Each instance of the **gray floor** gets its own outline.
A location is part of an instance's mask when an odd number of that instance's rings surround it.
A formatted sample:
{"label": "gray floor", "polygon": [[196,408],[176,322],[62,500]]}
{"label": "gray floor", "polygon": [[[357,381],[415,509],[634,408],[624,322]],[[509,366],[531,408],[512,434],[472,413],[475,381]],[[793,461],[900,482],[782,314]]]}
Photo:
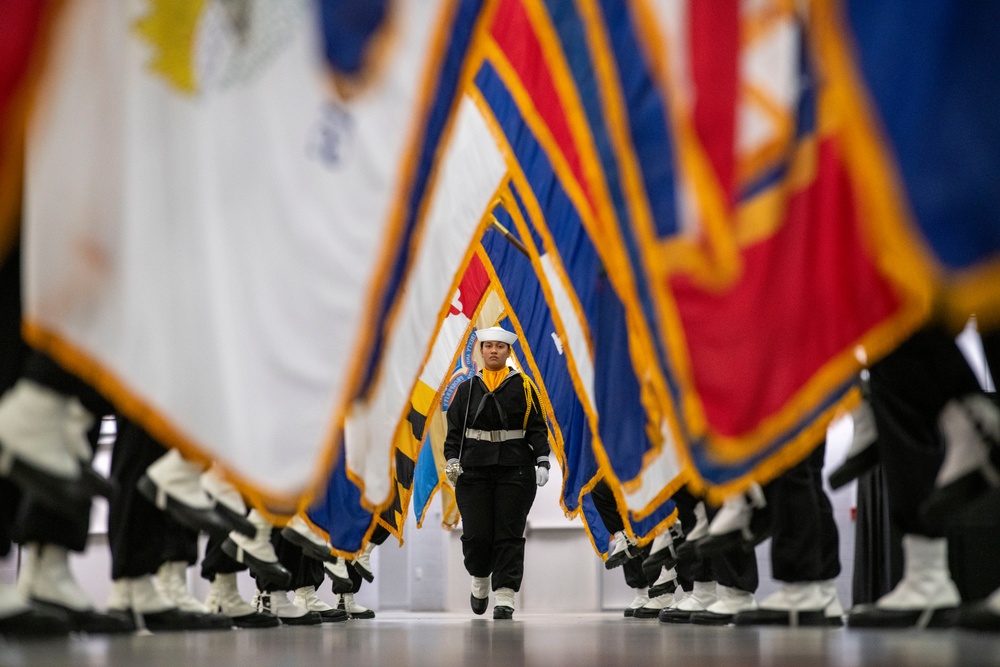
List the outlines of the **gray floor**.
{"label": "gray floor", "polygon": [[861,631],[841,629],[752,629],[665,625],[658,622],[623,619],[619,613],[587,614],[518,614],[512,623],[460,614],[385,612],[373,620],[360,620],[314,627],[198,633],[160,633],[112,638],[88,637],[29,642],[0,641],[0,666],[55,665],[173,667],[181,665],[310,666],[344,665],[351,667],[421,665],[435,666],[460,665],[511,667],[518,665],[571,666],[710,665],[961,665],[1000,664],[1000,635],[985,635],[963,631]]}

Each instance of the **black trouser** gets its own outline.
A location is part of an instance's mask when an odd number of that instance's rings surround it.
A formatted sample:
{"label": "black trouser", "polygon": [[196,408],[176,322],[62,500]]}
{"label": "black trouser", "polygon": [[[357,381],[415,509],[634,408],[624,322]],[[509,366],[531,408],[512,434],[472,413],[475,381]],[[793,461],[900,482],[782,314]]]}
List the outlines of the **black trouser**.
{"label": "black trouser", "polygon": [[113,579],[130,578],[154,574],[165,561],[170,542],[176,538],[176,524],[138,492],[136,484],[149,466],[166,453],[166,449],[137,425],[129,420],[117,417],[117,436],[112,455],[111,472],[119,487],[118,492],[109,505],[109,545],[111,550]]}
{"label": "black trouser", "polygon": [[523,575],[526,518],[536,494],[535,471],[534,466],[507,466],[494,465],[469,467],[459,477],[456,486],[456,499],[462,518],[463,532],[462,539],[465,567],[470,574],[477,577],[492,576],[492,589],[509,588],[518,592]]}
{"label": "black trouser", "polygon": [[822,485],[822,472],[826,445],[825,440],[807,457],[765,487],[765,493],[771,513],[772,525],[771,559],[774,579],[784,582],[813,582],[834,579],[841,571],[839,556],[839,537],[830,501]]}
{"label": "black trouser", "polygon": [[938,428],[938,418],[943,407],[953,398],[980,391],[980,387],[970,367],[950,334],[936,327],[925,327],[909,338],[894,351],[870,368],[871,399],[878,432],[877,446],[885,477],[890,518],[904,533],[935,537],[944,537],[945,525],[929,525],[921,519],[919,508],[934,489],[934,483],[943,459],[944,450]]}
{"label": "black trouser", "polygon": [[[22,372],[28,349],[21,336],[21,309],[20,254],[16,246],[8,256],[0,261],[0,396],[12,387]],[[18,486],[6,478],[0,478],[0,557],[5,557],[11,551],[13,526],[22,496]]]}
{"label": "black trouser", "polygon": [[[612,490],[603,478],[596,483],[591,492],[591,498],[608,532],[612,534],[624,530],[624,524],[619,513],[617,502]],[[645,588],[654,582],[648,582],[642,567],[642,561],[648,553],[648,548],[640,549],[639,556],[628,559],[622,566],[625,583],[631,588]]]}
{"label": "black trouser", "polygon": [[[292,573],[292,579],[287,590],[294,590],[301,587],[310,586],[318,588],[323,581],[325,575],[323,566],[321,561],[304,555],[302,549],[281,536],[281,530],[277,528],[272,530],[271,541],[279,561],[282,565]],[[282,590],[271,586],[261,589],[267,591]]]}
{"label": "black trouser", "polygon": [[[14,527],[14,540],[21,544],[33,542],[55,544],[77,552],[82,552],[86,549],[90,524],[91,501],[83,503],[70,514],[70,508],[58,513],[29,496],[23,502]],[[96,416],[94,424],[87,435],[92,450],[96,450],[101,428],[101,416]]]}
{"label": "black trouser", "polygon": [[[58,544],[72,550],[81,552],[85,550],[89,531],[91,504],[89,500],[81,502],[78,507],[64,509],[57,513],[29,497],[22,503],[13,532],[14,538],[18,543],[37,542]],[[40,352],[31,351],[26,358],[22,376],[65,395],[79,399],[94,418],[94,423],[87,435],[92,451],[96,451],[97,444],[100,434],[101,418],[112,411],[111,405],[92,388],[74,375],[66,371],[48,356]]]}
{"label": "black trouser", "polygon": [[[679,561],[676,567],[678,585],[686,591],[691,591],[695,582],[703,582],[714,581],[723,586],[749,592],[755,592],[759,584],[759,576],[755,552],[736,549],[708,559],[698,559]],[[696,524],[695,508],[699,499],[691,495],[685,486],[672,497],[678,509],[678,519],[685,532],[690,532]],[[718,508],[706,507],[709,520],[713,518]]]}
{"label": "black trouser", "polygon": [[232,574],[247,569],[246,565],[240,563],[226,554],[220,547],[227,536],[213,534],[209,534],[205,549],[205,553],[201,563],[201,577],[209,581],[214,581],[217,574]]}

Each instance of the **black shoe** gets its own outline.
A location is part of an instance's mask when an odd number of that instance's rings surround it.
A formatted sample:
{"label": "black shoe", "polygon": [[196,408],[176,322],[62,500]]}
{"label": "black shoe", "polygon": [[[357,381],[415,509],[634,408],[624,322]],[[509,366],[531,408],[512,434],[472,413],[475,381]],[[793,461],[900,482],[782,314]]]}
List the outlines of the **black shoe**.
{"label": "black shoe", "polygon": [[292,576],[291,572],[278,561],[272,562],[264,561],[257,558],[237,545],[231,538],[227,537],[222,543],[221,547],[224,553],[240,563],[247,565],[257,580],[258,586],[265,589],[285,590],[291,582]]}
{"label": "black shoe", "polygon": [[[138,614],[145,628],[152,632],[163,632],[193,630],[230,630],[234,625],[229,617],[219,614],[211,614],[183,611],[177,608],[170,608],[163,611]],[[108,615],[116,617],[123,622],[134,623],[136,615],[132,609],[108,610]]]}
{"label": "black shoe", "polygon": [[324,611],[318,611],[322,621],[324,623],[340,622],[349,620],[349,615],[345,610],[337,608],[332,608]]}
{"label": "black shoe", "polygon": [[32,638],[66,636],[72,631],[72,626],[68,618],[63,614],[46,609],[29,607],[22,611],[6,617],[0,618],[0,635],[10,638]]}
{"label": "black shoe", "polygon": [[94,634],[118,634],[134,632],[136,628],[132,620],[123,618],[118,615],[113,615],[99,612],[93,609],[83,610],[77,610],[52,602],[44,601],[32,598],[32,604],[40,609],[64,616],[68,621],[73,631]]}
{"label": "black shoe", "polygon": [[828,481],[832,489],[836,490],[867,473],[880,464],[880,460],[876,443],[874,442],[846,460],[830,474]]}
{"label": "black shoe", "polygon": [[935,489],[920,507],[920,516],[926,522],[932,524],[946,523],[953,518],[955,514],[994,490],[994,487],[980,469],[975,469],[942,487]]}
{"label": "black shoe", "polygon": [[349,612],[342,597],[338,603],[338,609],[343,610],[347,613],[350,619],[355,620],[366,620],[375,618],[375,612],[371,609],[365,609],[364,611],[356,612]]}
{"label": "black shoe", "polygon": [[648,593],[649,598],[652,599],[667,594],[676,592],[677,582],[676,578],[660,584],[654,585],[649,588]]}
{"label": "black shoe", "polygon": [[723,625],[727,625],[734,622],[736,614],[721,614],[712,612],[706,611],[691,612],[688,622],[697,625],[712,625],[716,626]]}
{"label": "black shoe", "polygon": [[310,611],[303,615],[298,617],[278,617],[282,625],[317,625],[322,624],[323,620],[319,612]]}
{"label": "black shoe", "polygon": [[505,606],[494,606],[493,619],[496,620],[512,620],[514,611],[512,608]]}
{"label": "black shoe", "polygon": [[660,610],[656,616],[660,622],[667,623],[682,624],[690,622],[690,618],[693,612],[691,611],[668,607]]}
{"label": "black shoe", "polygon": [[251,613],[241,616],[233,616],[229,617],[235,627],[242,628],[267,628],[278,627],[282,624],[276,615],[268,614],[255,611]]}
{"label": "black shoe", "polygon": [[196,531],[202,531],[219,535],[227,535],[232,529],[228,523],[213,509],[201,509],[190,506],[165,492],[161,494],[161,490],[148,475],[143,475],[137,483],[136,487],[142,496],[155,506],[165,511],[173,518],[183,525]]}
{"label": "black shoe", "polygon": [[740,549],[746,552],[753,552],[757,545],[770,537],[771,529],[770,511],[766,508],[762,509],[754,509],[751,514],[749,526],[744,530],[738,530],[720,535],[707,535],[696,542],[696,553],[698,558],[706,559],[721,555],[729,551]]}
{"label": "black shoe", "polygon": [[117,483],[113,480],[105,477],[95,470],[87,463],[81,461],[81,482],[86,492],[94,496],[100,496],[110,500],[117,492]]}
{"label": "black shoe", "polygon": [[957,612],[955,607],[932,609],[894,610],[878,608],[875,604],[858,605],[849,611],[847,618],[847,626],[853,628],[905,628],[916,627],[945,628],[954,626]]}
{"label": "black shoe", "polygon": [[331,581],[331,589],[333,593],[340,595],[352,592],[354,588],[354,582],[349,578],[343,578],[334,573],[333,567],[337,561],[329,563],[324,563],[324,571]]}
{"label": "black shoe", "polygon": [[680,545],[676,542],[670,547],[664,548],[649,556],[642,561],[642,568],[647,581],[653,582],[658,578],[663,568],[669,569],[675,567],[678,561],[676,550]]}
{"label": "black shoe", "polygon": [[311,558],[325,562],[334,562],[338,557],[332,553],[329,547],[320,546],[295,530],[288,527],[283,527],[280,533],[283,538],[302,549],[304,555]]}
{"label": "black shoe", "polygon": [[470,602],[472,610],[476,615],[483,615],[488,608],[489,600],[488,598],[477,598],[474,594],[470,594]]}
{"label": "black shoe", "polygon": [[955,617],[955,625],[962,628],[979,631],[1000,632],[1000,615],[983,601],[959,607]]}
{"label": "black shoe", "polygon": [[[66,516],[68,509],[71,516],[80,506],[88,506],[92,496],[81,476],[74,479],[69,479],[52,474],[41,468],[32,465],[13,454],[0,441],[0,457],[11,455],[12,459],[5,476],[18,485],[25,494],[61,516]],[[25,623],[32,624],[30,612],[26,612]]]}
{"label": "black shoe", "polygon": [[348,561],[348,566],[350,567],[366,581],[370,583],[374,581],[374,573],[370,570],[362,566],[352,559],[351,561]]}
{"label": "black shoe", "polygon": [[251,538],[256,537],[256,527],[242,514],[233,510],[227,506],[216,501],[213,511],[229,526],[230,531],[234,531]]}
{"label": "black shoe", "polygon": [[634,609],[632,612],[631,617],[635,619],[656,619],[661,610],[661,609],[653,607],[644,606]]}
{"label": "black shoe", "polygon": [[738,613],[734,620],[736,626],[782,626],[786,627],[805,626],[825,626],[829,624],[824,610],[795,611],[764,609],[756,609]]}

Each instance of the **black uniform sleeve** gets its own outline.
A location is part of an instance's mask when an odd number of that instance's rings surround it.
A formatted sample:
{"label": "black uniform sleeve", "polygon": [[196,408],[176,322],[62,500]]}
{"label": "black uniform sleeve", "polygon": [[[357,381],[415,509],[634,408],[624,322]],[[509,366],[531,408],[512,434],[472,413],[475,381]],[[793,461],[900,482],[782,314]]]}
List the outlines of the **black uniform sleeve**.
{"label": "black uniform sleeve", "polygon": [[449,406],[447,413],[448,428],[443,450],[446,461],[459,458],[461,444],[463,435],[462,430],[467,410],[469,393],[471,385],[467,379],[459,385]]}

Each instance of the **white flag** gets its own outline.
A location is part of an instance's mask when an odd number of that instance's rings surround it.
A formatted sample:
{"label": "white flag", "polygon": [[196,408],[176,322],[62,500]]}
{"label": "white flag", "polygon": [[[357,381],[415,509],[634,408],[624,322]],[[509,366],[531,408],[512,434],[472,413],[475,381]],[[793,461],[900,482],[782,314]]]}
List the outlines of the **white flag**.
{"label": "white flag", "polygon": [[54,49],[29,138],[25,230],[26,330],[31,341],[98,388],[166,445],[221,461],[250,490],[273,502],[294,502],[309,483],[321,481],[372,344],[371,323],[404,231],[418,154],[423,150],[441,62],[448,56],[455,1],[395,2],[391,41],[376,77],[350,101],[336,99],[322,58],[313,3],[302,0],[249,0],[238,13],[228,2],[79,0],[68,5],[53,40]]}

